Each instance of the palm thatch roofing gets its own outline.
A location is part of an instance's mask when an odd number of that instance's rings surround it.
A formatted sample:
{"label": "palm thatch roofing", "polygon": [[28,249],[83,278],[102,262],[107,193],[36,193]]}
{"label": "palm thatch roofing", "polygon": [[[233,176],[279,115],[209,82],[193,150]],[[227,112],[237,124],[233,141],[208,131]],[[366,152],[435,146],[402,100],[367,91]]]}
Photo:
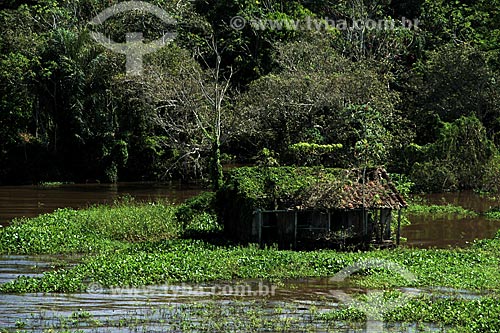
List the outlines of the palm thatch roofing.
{"label": "palm thatch roofing", "polygon": [[341,181],[321,181],[304,190],[298,197],[300,204],[297,208],[302,210],[307,209],[342,209],[346,210],[367,208],[368,209],[399,209],[407,207],[407,203],[395,187],[385,169],[381,168],[372,168],[367,170],[346,170],[346,177]]}
{"label": "palm thatch roofing", "polygon": [[233,200],[237,198],[255,209],[325,210],[336,209],[348,210],[359,209],[398,209],[407,207],[407,203],[395,187],[385,169],[381,167],[362,169],[315,168],[305,167],[245,167],[232,170],[226,183],[222,190],[226,193],[225,200]]}

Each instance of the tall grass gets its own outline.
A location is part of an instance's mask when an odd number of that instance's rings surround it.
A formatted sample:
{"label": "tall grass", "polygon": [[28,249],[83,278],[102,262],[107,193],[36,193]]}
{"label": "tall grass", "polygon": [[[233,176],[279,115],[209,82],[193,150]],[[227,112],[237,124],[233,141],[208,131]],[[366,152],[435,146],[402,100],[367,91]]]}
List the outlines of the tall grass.
{"label": "tall grass", "polygon": [[143,203],[136,202],[131,198],[125,198],[116,202],[111,206],[94,206],[87,209],[77,210],[67,208],[33,218],[23,218],[14,220],[11,225],[6,228],[0,229],[0,253],[9,254],[59,254],[82,253],[98,253],[127,249],[134,243],[145,242],[153,242],[178,238],[182,236],[196,234],[208,234],[221,231],[221,227],[218,223],[213,206],[215,198],[214,192],[206,192],[177,206],[165,202]]}
{"label": "tall grass", "polygon": [[0,231],[0,253],[33,254],[88,253],[100,252],[112,248],[123,248],[128,246],[127,242],[152,241],[177,237],[182,232],[175,218],[175,207],[161,203],[138,204],[126,202],[108,206],[96,206],[83,210],[63,209],[31,219],[23,218],[14,220],[10,226]]}

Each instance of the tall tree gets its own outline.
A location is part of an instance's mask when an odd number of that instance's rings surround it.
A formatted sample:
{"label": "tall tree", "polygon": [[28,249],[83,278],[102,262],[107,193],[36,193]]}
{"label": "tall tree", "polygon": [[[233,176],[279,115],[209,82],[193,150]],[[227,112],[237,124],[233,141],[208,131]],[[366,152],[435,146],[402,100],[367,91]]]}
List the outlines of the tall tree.
{"label": "tall tree", "polygon": [[[318,41],[314,43],[293,43],[281,46],[276,56],[276,61],[282,68],[253,82],[247,92],[241,96],[238,106],[243,110],[248,123],[245,128],[258,146],[263,146],[284,153],[290,145],[303,141],[309,141],[310,133],[315,132],[321,144],[342,144],[341,157],[337,162],[339,166],[351,166],[359,161],[355,156],[357,142],[366,139],[375,140],[369,147],[379,147],[378,142],[383,142],[385,152],[381,156],[400,147],[404,141],[412,137],[395,106],[398,101],[398,95],[389,89],[390,75],[378,73],[371,63],[362,61],[355,63],[337,54],[327,41]],[[384,158],[375,158],[376,162],[381,162]],[[367,108],[356,108],[363,105]]]}
{"label": "tall tree", "polygon": [[409,84],[414,93],[412,98],[406,100],[412,104],[408,114],[410,118],[416,125],[420,143],[428,143],[436,140],[440,125],[439,120],[450,122],[458,119],[462,116],[474,115],[485,124],[491,137],[500,130],[498,119],[500,112],[498,106],[500,102],[500,89],[498,81],[498,74],[493,71],[488,64],[485,52],[467,43],[453,44],[448,44],[428,53],[428,58],[424,61],[419,62],[414,69],[414,74]]}
{"label": "tall tree", "polygon": [[[149,82],[152,99],[157,108],[156,119],[157,125],[163,130],[164,138],[164,146],[173,151],[173,162],[168,171],[187,163],[196,172],[202,165],[202,156],[208,156],[210,162],[209,171],[214,189],[218,189],[222,182],[221,145],[231,133],[230,124],[232,117],[228,101],[232,69],[222,69],[222,54],[213,38],[207,41],[214,63],[210,65],[207,55],[196,50],[193,56],[189,56],[186,51],[173,47],[158,58],[168,57],[168,53],[177,58],[177,62],[173,63],[161,62],[150,68],[150,74],[152,78]],[[201,59],[206,70],[202,68],[196,59]],[[161,68],[161,64],[170,66]]]}

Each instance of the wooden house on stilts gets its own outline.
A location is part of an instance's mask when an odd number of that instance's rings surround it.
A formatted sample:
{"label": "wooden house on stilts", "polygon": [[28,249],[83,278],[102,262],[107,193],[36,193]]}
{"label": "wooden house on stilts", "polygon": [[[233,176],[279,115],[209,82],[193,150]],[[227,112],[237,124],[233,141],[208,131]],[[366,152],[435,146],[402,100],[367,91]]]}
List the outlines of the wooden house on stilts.
{"label": "wooden house on stilts", "polygon": [[[399,242],[400,219],[401,209],[408,207],[405,201],[392,183],[386,171],[382,168],[354,169],[336,169],[297,167],[246,167],[233,170],[218,197],[221,209],[221,214],[227,235],[242,242],[265,244],[277,244],[281,248],[291,248],[298,249],[323,247],[338,248],[350,246],[365,246],[369,244],[388,245]],[[396,221],[396,228],[390,226]],[[392,232],[393,228],[396,232],[395,238]]]}

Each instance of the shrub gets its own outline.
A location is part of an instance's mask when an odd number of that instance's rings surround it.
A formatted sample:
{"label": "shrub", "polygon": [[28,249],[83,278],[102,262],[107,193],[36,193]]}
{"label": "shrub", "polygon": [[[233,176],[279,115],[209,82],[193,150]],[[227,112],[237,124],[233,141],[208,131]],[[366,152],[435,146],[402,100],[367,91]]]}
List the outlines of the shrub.
{"label": "shrub", "polygon": [[481,183],[481,190],[492,193],[500,193],[500,155],[497,154],[485,165]]}
{"label": "shrub", "polygon": [[444,123],[437,141],[422,148],[425,153],[424,161],[414,164],[411,173],[411,178],[416,184],[417,189],[424,191],[433,192],[474,188],[480,188],[483,181],[485,165],[489,163],[495,155],[496,149],[492,141],[488,139],[485,128],[478,118],[472,116],[468,117],[462,117],[451,123]]}
{"label": "shrub", "polygon": [[401,174],[391,173],[389,175],[393,183],[400,194],[404,197],[408,197],[412,191],[415,184],[407,175]]}
{"label": "shrub", "polygon": [[488,218],[493,219],[500,219],[500,207],[494,207],[485,212],[485,216]]}
{"label": "shrub", "polygon": [[187,200],[177,208],[175,215],[178,223],[182,228],[185,234],[204,233],[216,231],[220,231],[222,228],[218,222],[216,211],[215,209],[216,205],[216,196],[214,192],[204,192],[196,196]]}
{"label": "shrub", "polygon": [[431,162],[415,163],[412,169],[410,176],[415,185],[415,191],[430,192],[453,191],[458,189],[458,181],[456,175],[452,169],[452,168],[446,165],[442,165],[436,161]]}

